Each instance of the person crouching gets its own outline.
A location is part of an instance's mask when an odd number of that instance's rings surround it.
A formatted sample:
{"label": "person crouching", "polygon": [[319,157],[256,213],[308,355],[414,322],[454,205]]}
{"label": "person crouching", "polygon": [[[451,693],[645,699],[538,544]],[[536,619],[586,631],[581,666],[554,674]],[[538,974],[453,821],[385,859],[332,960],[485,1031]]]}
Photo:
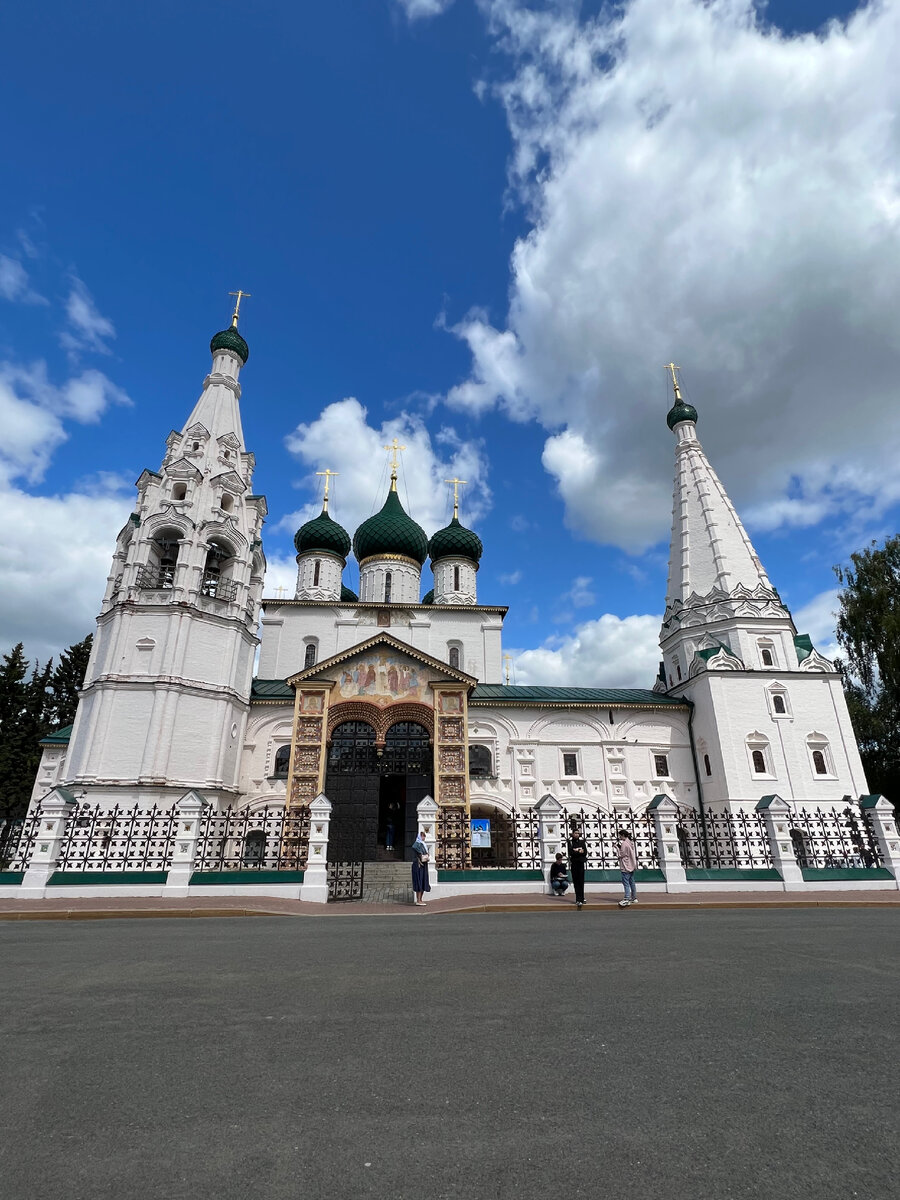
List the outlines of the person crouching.
{"label": "person crouching", "polygon": [[550,872],[550,884],[553,894],[560,897],[564,895],[569,886],[569,878],[566,864],[561,853],[557,853],[555,862],[551,865]]}

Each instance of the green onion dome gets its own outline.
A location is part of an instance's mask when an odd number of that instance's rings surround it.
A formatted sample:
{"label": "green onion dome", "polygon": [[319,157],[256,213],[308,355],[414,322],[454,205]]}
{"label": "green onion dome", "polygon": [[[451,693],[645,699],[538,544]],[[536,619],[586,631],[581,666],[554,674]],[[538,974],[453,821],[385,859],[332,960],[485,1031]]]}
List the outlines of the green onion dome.
{"label": "green onion dome", "polygon": [[483,552],[483,544],[477,534],[461,525],[455,514],[449,525],[434,534],[429,544],[429,554],[433,562],[446,557],[463,557],[477,564]]}
{"label": "green onion dome", "polygon": [[249,348],[247,343],[235,327],[231,327],[215,334],[210,343],[210,349],[213,354],[218,350],[227,350],[236,354],[245,365],[249,356]]}
{"label": "green onion dome", "polygon": [[392,487],[382,509],[364,522],[356,531],[353,541],[353,549],[358,561],[383,555],[396,554],[411,558],[420,564],[424,563],[428,553],[428,540],[424,531],[403,509],[396,491]]}
{"label": "green onion dome", "polygon": [[434,589],[430,589],[425,595],[422,599],[421,603],[424,605],[433,605],[434,601]]}
{"label": "green onion dome", "polygon": [[294,544],[298,554],[303,554],[317,551],[335,554],[345,560],[350,551],[351,545],[350,538],[346,531],[328,515],[327,509],[323,508],[322,514],[303,525],[297,532],[294,539]]}
{"label": "green onion dome", "polygon": [[676,402],[667,414],[667,423],[669,428],[674,431],[675,425],[686,420],[696,422],[698,417],[697,410],[691,405],[684,402],[679,396]]}
{"label": "green onion dome", "polygon": [[340,597],[341,601],[350,602],[358,602],[359,597],[354,591],[342,583]]}

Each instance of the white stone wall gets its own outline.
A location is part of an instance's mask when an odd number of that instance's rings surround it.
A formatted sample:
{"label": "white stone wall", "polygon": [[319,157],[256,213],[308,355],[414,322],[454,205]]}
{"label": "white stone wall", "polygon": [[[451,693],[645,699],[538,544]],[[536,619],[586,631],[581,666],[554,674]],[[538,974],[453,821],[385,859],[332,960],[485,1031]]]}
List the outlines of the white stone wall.
{"label": "white stone wall", "polygon": [[[421,579],[421,572],[418,566],[407,560],[385,558],[365,561],[360,567],[360,600],[381,603],[402,604],[418,603],[420,597]],[[386,579],[389,574],[391,579],[390,601],[385,600]]]}
{"label": "white stone wall", "polygon": [[[432,564],[434,579],[434,603],[439,604],[477,604],[477,567],[468,559],[461,557],[446,557]],[[456,586],[457,571],[459,586]]]}
{"label": "white stone wall", "polygon": [[[298,570],[296,592],[296,599],[317,600],[332,600],[339,601],[345,560],[336,555],[318,552],[297,556]],[[318,565],[318,582],[316,582],[316,569]]]}

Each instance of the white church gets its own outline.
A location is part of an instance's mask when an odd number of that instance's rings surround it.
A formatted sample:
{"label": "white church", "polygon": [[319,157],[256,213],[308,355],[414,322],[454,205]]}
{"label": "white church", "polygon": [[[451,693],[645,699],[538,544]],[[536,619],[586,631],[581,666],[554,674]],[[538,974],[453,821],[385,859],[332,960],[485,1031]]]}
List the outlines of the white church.
{"label": "white church", "polygon": [[[253,490],[255,458],[245,445],[240,416],[241,374],[250,353],[234,316],[231,327],[211,338],[212,368],[181,431],[169,433],[161,466],[139,477],[135,509],[117,539],[75,724],[45,741],[32,804],[59,786],[92,806],[172,806],[191,791],[218,809],[303,809],[324,792],[332,804],[330,853],[363,855],[407,857],[415,834],[416,806],[427,795],[462,819],[525,812],[550,795],[566,810],[588,807],[613,817],[644,812],[660,792],[684,809],[742,813],[774,793],[793,807],[833,810],[868,791],[838,674],[793,623],[697,438],[697,411],[683,400],[673,368],[674,402],[666,421],[675,441],[673,521],[659,676],[647,689],[510,686],[502,681],[504,606],[480,604],[477,585],[483,543],[458,517],[429,537],[399,502],[395,452],[390,488],[382,508],[350,535],[329,513],[328,476],[322,513],[296,532],[297,580],[293,598],[265,598],[264,497]],[[359,562],[359,597],[342,582],[351,551]]]}

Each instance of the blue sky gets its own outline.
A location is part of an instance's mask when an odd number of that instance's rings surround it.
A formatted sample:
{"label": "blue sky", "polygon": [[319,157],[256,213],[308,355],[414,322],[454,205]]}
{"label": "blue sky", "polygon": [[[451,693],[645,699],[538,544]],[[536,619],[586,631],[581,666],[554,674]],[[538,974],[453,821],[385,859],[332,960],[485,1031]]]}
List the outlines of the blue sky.
{"label": "blue sky", "polygon": [[99,2],[79,7],[50,1],[4,12],[0,80],[6,121],[0,215],[0,487],[8,519],[0,553],[0,641],[45,657],[92,628],[117,530],[127,515],[139,471],[159,466],[167,432],[185,421],[208,367],[207,339],[229,319],[229,290],[250,290],[241,326],[251,348],[242,401],[245,435],[271,512],[265,533],[271,588],[291,585],[293,528],[315,509],[315,469],[340,469],[333,512],[351,528],[382,500],[370,447],[397,431],[409,446],[404,466],[412,513],[431,532],[449,515],[446,474],[471,479],[462,504],[485,542],[479,599],[511,605],[505,633],[520,681],[649,684],[664,593],[673,463],[662,362],[676,358],[701,417],[700,436],[746,522],[770,575],[803,624],[827,647],[835,582],[830,567],[871,537],[894,531],[900,490],[896,482],[899,264],[896,107],[897,4],[859,13],[843,5],[777,2],[755,17],[742,0],[636,0],[605,16],[596,5],[523,5],[514,0],[333,0],[327,5]]}

